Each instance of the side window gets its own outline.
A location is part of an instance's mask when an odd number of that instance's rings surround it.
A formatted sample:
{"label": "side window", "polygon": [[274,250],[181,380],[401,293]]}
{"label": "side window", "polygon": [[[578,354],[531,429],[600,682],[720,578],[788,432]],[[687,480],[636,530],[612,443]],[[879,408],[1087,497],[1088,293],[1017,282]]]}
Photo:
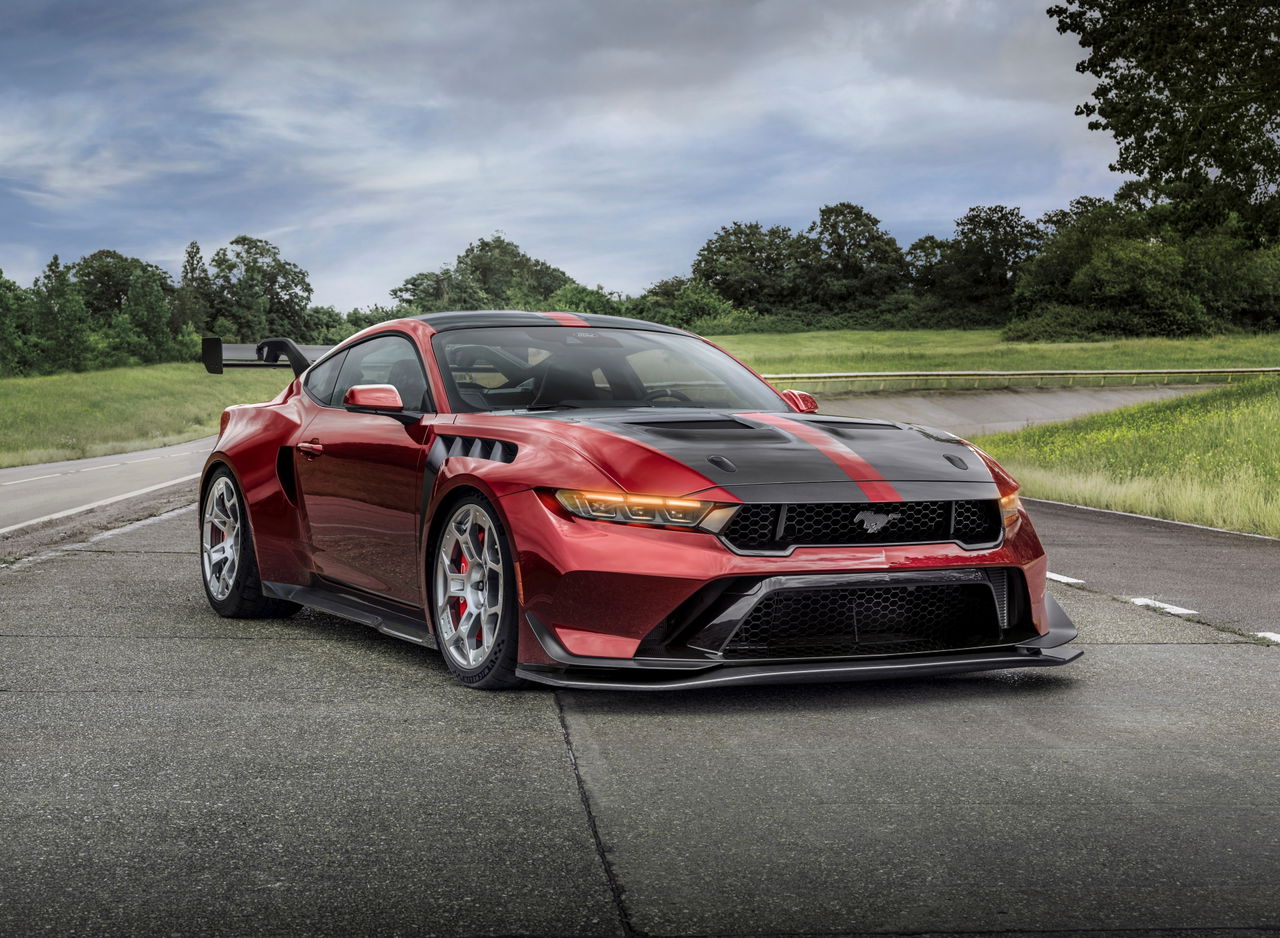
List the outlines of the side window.
{"label": "side window", "polygon": [[304,384],[309,394],[319,403],[323,405],[330,405],[334,389],[345,354],[345,351],[332,356],[309,370],[304,380]]}
{"label": "side window", "polygon": [[332,397],[333,406],[340,406],[347,390],[357,385],[388,384],[395,386],[407,411],[428,412],[433,410],[424,371],[415,348],[408,338],[397,335],[384,335],[350,347],[340,369]]}

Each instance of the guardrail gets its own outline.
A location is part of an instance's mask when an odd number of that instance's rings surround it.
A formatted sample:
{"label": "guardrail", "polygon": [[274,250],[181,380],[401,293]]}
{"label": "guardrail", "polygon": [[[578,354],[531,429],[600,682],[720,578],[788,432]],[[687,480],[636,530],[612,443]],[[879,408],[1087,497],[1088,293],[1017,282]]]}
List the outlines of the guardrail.
{"label": "guardrail", "polygon": [[765,378],[775,385],[820,393],[831,393],[840,391],[925,390],[992,389],[1018,387],[1096,387],[1121,385],[1210,384],[1230,383],[1239,378],[1280,373],[1280,367],[1257,368],[1005,371],[869,372],[764,374]]}

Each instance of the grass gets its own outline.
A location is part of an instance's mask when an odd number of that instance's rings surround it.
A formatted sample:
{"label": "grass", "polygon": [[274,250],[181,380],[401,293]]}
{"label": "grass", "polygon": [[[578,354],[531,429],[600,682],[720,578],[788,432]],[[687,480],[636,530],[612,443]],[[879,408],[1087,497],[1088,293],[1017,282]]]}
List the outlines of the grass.
{"label": "grass", "polygon": [[0,467],[12,466],[126,452],[180,442],[216,433],[220,412],[230,404],[267,400],[275,396],[292,377],[289,369],[230,369],[223,375],[214,377],[197,364],[165,364],[50,376],[0,379]]}
{"label": "grass", "polygon": [[934,330],[900,331],[842,330],[781,335],[749,334],[710,338],[763,373],[808,373],[862,371],[1077,370],[1240,367],[1280,367],[1280,333],[1257,336],[1238,335],[1180,339],[1150,338],[1071,343],[1031,343],[1001,342],[998,330]]}
{"label": "grass", "polygon": [[1256,378],[1236,385],[1176,399],[1139,405],[1080,419],[976,439],[1022,482],[1028,496],[1089,505],[1265,535],[1280,537],[1280,379]]}

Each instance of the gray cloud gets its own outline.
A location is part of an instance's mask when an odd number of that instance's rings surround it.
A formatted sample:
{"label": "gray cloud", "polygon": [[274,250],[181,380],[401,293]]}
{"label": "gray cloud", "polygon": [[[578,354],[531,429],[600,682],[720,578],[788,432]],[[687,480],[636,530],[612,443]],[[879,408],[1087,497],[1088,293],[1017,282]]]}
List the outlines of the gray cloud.
{"label": "gray cloud", "polygon": [[[348,306],[384,300],[386,290],[411,272],[447,262],[469,241],[498,229],[585,282],[631,291],[684,268],[702,240],[731,219],[803,224],[824,203],[846,199],[864,204],[904,239],[948,226],[970,204],[1005,201],[1037,213],[1084,192],[1106,194],[1117,182],[1105,171],[1113,146],[1070,113],[1090,87],[1071,67],[1079,53],[1043,13],[1043,1],[806,2],[762,0],[385,3],[327,2],[189,4],[79,22],[75,15],[27,17],[25,55],[42,45],[75,50],[79,84],[54,67],[40,80],[23,79],[32,71],[0,66],[14,91],[0,101],[0,126],[17,130],[0,139],[0,179],[31,207],[30,224],[79,224],[85,241],[96,231],[116,231],[114,246],[173,263],[190,236],[212,245],[240,231],[266,235],[311,271],[319,301]],[[23,233],[4,229],[0,242],[22,243]]]}

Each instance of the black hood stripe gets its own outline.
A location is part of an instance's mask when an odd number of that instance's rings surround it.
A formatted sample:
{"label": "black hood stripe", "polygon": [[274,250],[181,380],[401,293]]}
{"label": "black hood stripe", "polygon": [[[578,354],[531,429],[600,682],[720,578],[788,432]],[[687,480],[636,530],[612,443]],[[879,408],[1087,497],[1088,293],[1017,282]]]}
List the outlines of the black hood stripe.
{"label": "black hood stripe", "polygon": [[855,482],[871,503],[903,501],[902,495],[878,472],[864,459],[853,450],[819,428],[773,413],[749,413],[740,416],[768,424],[785,431],[815,447],[833,462]]}

